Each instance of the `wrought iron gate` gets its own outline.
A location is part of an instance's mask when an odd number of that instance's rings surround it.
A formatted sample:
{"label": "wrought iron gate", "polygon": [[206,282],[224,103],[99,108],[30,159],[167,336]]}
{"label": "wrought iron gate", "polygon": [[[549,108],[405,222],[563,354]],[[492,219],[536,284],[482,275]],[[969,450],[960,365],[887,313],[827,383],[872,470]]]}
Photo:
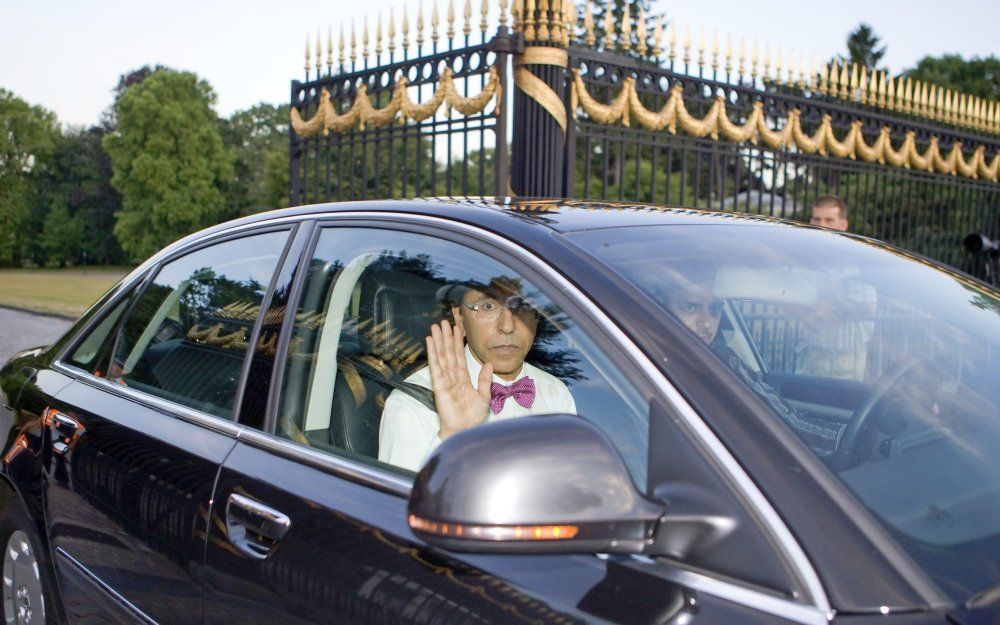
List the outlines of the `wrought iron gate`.
{"label": "wrought iron gate", "polygon": [[293,205],[332,200],[440,195],[518,195],[524,197],[567,197],[676,205],[804,219],[817,196],[837,194],[852,207],[851,230],[890,242],[984,277],[984,257],[965,253],[960,240],[971,231],[1000,237],[1000,108],[996,103],[837,62],[813,69],[731,43],[692,41],[673,24],[668,32],[641,14],[633,31],[628,13],[619,23],[605,23],[599,38],[589,2],[575,11],[570,0],[517,0],[508,16],[507,0],[500,0],[495,29],[485,0],[475,12],[467,0],[458,19],[451,0],[443,20],[435,3],[428,18],[419,10],[412,29],[408,14],[377,21],[373,38],[366,21],[359,38],[354,28],[339,32],[336,61],[333,32],[327,34],[325,59],[319,35],[306,56],[307,81],[292,81],[291,198]]}

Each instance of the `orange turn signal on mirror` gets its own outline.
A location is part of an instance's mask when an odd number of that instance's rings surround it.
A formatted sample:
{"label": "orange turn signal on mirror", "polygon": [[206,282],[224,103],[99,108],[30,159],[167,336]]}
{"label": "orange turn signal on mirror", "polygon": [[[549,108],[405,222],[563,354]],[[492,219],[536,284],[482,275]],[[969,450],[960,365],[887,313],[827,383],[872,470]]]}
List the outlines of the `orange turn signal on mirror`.
{"label": "orange turn signal on mirror", "polygon": [[579,530],[578,526],[569,525],[538,525],[516,526],[482,525],[468,525],[441,523],[420,518],[411,514],[408,519],[410,527],[414,530],[439,536],[457,537],[475,540],[518,541],[545,540],[563,540],[575,538]]}

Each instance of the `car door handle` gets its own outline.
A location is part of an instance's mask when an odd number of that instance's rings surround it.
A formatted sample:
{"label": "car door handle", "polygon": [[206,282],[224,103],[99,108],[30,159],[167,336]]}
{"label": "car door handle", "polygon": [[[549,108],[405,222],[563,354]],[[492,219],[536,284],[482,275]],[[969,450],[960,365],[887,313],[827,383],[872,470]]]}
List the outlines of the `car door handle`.
{"label": "car door handle", "polygon": [[52,422],[57,432],[63,436],[68,438],[72,438],[76,435],[79,424],[77,420],[62,413],[56,412],[52,418]]}
{"label": "car door handle", "polygon": [[254,559],[264,560],[283,537],[291,526],[291,521],[287,516],[246,496],[233,493],[228,498],[226,509],[226,525],[229,542],[242,553]]}

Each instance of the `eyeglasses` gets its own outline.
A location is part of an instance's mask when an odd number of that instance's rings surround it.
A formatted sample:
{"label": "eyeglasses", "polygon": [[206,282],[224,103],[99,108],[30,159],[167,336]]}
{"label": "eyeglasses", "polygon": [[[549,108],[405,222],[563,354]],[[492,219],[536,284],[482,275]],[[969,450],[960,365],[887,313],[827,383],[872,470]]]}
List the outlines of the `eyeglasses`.
{"label": "eyeglasses", "polygon": [[476,318],[485,321],[495,321],[500,318],[503,310],[508,310],[515,316],[525,321],[537,318],[538,312],[533,306],[519,296],[507,297],[502,303],[494,299],[484,299],[472,304],[462,303],[462,306],[472,311]]}

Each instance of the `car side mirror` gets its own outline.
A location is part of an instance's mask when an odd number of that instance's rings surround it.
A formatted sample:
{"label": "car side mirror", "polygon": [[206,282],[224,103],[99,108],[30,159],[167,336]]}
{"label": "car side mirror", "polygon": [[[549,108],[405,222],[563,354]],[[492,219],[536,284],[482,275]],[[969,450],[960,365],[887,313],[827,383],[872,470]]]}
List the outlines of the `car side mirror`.
{"label": "car side mirror", "polygon": [[601,431],[581,417],[566,415],[515,418],[474,427],[449,437],[436,449],[416,477],[409,501],[408,523],[415,533],[429,544],[453,551],[507,553],[641,553],[652,545],[655,532],[665,512],[664,506],[645,497],[637,490],[619,453]]}

